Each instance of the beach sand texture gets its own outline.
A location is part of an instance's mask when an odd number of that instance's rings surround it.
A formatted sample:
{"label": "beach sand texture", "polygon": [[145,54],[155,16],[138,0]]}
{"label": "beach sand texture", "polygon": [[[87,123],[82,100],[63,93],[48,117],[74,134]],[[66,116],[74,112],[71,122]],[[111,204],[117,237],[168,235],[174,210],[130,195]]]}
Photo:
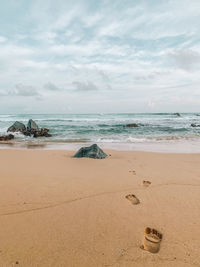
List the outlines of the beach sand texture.
{"label": "beach sand texture", "polygon": [[[125,266],[143,266],[147,267],[156,266],[182,266],[200,266],[200,154],[168,154],[128,151],[104,151],[112,156],[102,160],[72,158],[74,151],[20,150],[0,150],[0,266],[68,267]],[[140,248],[146,227],[156,229],[163,234],[159,252],[154,254]],[[132,199],[129,195],[135,195],[139,201],[136,205]],[[142,183],[148,180],[152,183]]]}

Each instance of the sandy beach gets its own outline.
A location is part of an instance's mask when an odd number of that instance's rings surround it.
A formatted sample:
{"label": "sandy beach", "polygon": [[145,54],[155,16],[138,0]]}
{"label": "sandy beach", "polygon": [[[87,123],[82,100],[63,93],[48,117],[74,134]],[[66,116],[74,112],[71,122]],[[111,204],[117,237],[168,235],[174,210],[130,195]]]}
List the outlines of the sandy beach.
{"label": "sandy beach", "polygon": [[[173,154],[127,151],[106,151],[110,156],[106,159],[101,160],[89,159],[73,159],[74,151],[42,150],[10,150],[2,149],[0,153],[0,191],[0,266],[66,267],[121,266],[182,266],[200,266],[200,154]],[[157,254],[153,254],[140,248],[144,231],[147,226],[155,228],[163,234],[160,250]],[[134,205],[125,197],[129,194],[135,194],[141,203]],[[151,182],[148,187],[142,184],[143,179]]]}

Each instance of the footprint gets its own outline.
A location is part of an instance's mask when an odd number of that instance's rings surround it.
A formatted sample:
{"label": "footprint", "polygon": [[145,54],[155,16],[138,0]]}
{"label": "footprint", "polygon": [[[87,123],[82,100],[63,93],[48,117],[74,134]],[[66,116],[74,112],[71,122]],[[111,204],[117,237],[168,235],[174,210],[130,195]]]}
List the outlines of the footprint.
{"label": "footprint", "polygon": [[134,175],[136,175],[136,171],[134,170],[132,170],[128,171]]}
{"label": "footprint", "polygon": [[143,186],[147,187],[152,184],[151,183],[151,182],[147,180],[143,180],[142,183]]}
{"label": "footprint", "polygon": [[162,234],[160,232],[153,228],[147,227],[145,230],[144,236],[143,237],[142,244],[141,248],[152,253],[156,253],[158,252],[160,248],[160,244],[162,240]]}
{"label": "footprint", "polygon": [[140,203],[140,201],[134,194],[130,194],[126,196],[126,200],[127,199],[134,205],[136,205]]}

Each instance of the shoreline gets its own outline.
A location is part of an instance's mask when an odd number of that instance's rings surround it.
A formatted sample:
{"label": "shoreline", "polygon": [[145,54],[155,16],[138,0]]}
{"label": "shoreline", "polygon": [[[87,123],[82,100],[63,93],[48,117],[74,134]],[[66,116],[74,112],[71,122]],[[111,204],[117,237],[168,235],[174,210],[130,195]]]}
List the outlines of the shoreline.
{"label": "shoreline", "polygon": [[[97,142],[95,143],[103,149],[119,151],[134,151],[162,153],[183,154],[200,154],[200,141],[195,140],[190,140],[186,141],[180,140],[181,141],[167,142],[152,142],[130,143],[121,143]],[[23,150],[27,149],[40,150],[60,150],[73,151],[77,150],[81,147],[89,146],[96,142],[84,142],[85,143],[77,142],[64,143],[50,142],[42,142],[41,140],[38,142],[34,141],[24,142],[0,142],[0,150],[9,149]]]}

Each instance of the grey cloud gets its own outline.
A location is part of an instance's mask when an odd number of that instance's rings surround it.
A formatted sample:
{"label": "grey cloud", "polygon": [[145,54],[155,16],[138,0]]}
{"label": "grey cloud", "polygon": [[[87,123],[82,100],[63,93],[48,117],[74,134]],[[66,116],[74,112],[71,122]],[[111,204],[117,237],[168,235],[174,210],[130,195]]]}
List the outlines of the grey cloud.
{"label": "grey cloud", "polygon": [[106,73],[101,70],[98,70],[99,73],[101,77],[104,82],[109,82],[110,80],[108,76],[109,75],[104,74]]}
{"label": "grey cloud", "polygon": [[102,70],[98,70],[98,72],[102,80],[105,85],[104,87],[108,90],[112,90],[112,87],[110,83],[110,79],[108,75],[103,71]]}
{"label": "grey cloud", "polygon": [[44,87],[46,89],[52,91],[57,91],[62,90],[53,83],[49,82],[45,84]]}
{"label": "grey cloud", "polygon": [[9,92],[10,95],[23,96],[38,96],[40,95],[34,87],[30,85],[25,85],[21,83],[18,84],[17,83],[14,90]]}
{"label": "grey cloud", "polygon": [[77,91],[94,91],[98,90],[97,86],[92,82],[90,81],[84,82],[74,81],[72,84],[74,85]]}
{"label": "grey cloud", "polygon": [[190,70],[191,69],[199,64],[200,64],[200,54],[198,52],[191,50],[187,49],[189,50],[177,50],[172,53],[169,54],[169,56],[179,68],[186,70]]}

